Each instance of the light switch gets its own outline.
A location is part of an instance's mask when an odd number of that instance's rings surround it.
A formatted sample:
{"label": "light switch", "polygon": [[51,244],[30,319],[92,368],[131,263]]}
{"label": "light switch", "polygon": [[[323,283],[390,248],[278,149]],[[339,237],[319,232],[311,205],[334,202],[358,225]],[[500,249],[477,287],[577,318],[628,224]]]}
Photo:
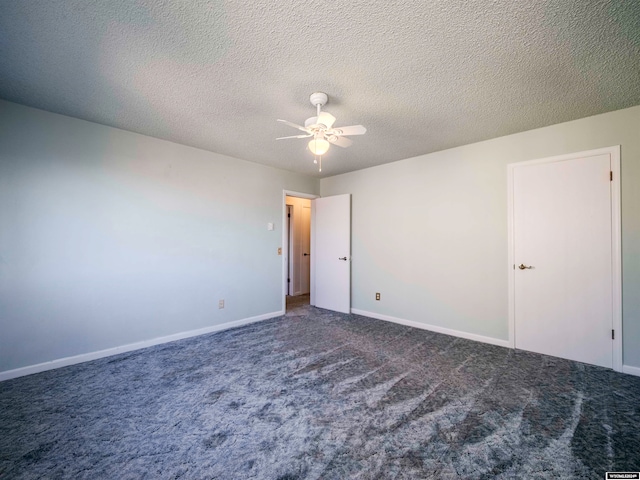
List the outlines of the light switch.
{"label": "light switch", "polygon": [[274,224],[270,222],[270,223],[267,224],[267,230],[272,231],[274,230]]}

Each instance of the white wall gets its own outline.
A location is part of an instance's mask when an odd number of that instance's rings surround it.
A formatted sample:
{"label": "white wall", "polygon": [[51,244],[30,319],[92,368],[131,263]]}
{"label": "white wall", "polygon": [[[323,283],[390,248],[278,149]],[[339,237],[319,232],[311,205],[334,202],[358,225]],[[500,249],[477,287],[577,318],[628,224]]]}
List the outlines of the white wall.
{"label": "white wall", "polygon": [[[430,154],[321,180],[321,196],[352,193],[352,308],[503,340],[508,339],[507,254],[507,164],[614,145],[622,145],[622,212],[624,364],[640,367],[640,158],[640,106]],[[382,301],[375,301],[374,292],[382,292]]]}
{"label": "white wall", "polygon": [[[141,135],[0,101],[0,372],[65,357],[87,353],[274,312],[281,311],[281,257],[276,252],[281,245],[282,189],[318,193],[318,180]],[[225,298],[225,309],[218,310],[218,300]],[[266,230],[268,221],[277,224],[273,231]]]}
{"label": "white wall", "polygon": [[[315,179],[144,136],[0,101],[0,372],[65,357],[101,350],[281,310],[281,226],[283,189],[318,194],[318,183]],[[499,339],[507,339],[506,167],[508,163],[620,144],[622,148],[623,293],[624,364],[640,368],[640,168],[640,106],[406,160],[321,180],[321,195],[352,193],[352,307]],[[218,299],[225,298],[226,309],[217,309]],[[267,221],[277,224],[273,232],[266,229]],[[381,302],[373,300],[376,291],[383,293]]]}

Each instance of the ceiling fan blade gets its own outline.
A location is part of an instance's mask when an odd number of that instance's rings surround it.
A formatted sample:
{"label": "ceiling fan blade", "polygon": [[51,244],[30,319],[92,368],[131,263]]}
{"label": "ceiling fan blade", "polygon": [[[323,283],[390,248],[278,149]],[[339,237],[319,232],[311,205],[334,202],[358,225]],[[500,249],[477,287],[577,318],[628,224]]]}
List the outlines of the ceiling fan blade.
{"label": "ceiling fan blade", "polygon": [[305,132],[308,132],[306,128],[304,127],[285,120],[278,119],[278,120],[276,121],[281,122],[287,125]]}
{"label": "ceiling fan blade", "polygon": [[333,129],[332,133],[336,135],[361,135],[367,132],[365,127],[361,125],[354,125],[350,126],[335,128]]}
{"label": "ceiling fan blade", "polygon": [[276,140],[287,139],[292,139],[307,138],[312,136],[312,134],[307,134],[303,135],[299,135],[282,137],[276,138]]}
{"label": "ceiling fan blade", "polygon": [[336,120],[334,116],[327,112],[320,112],[320,114],[317,118],[316,123],[324,125],[329,129],[331,128]]}
{"label": "ceiling fan blade", "polygon": [[343,148],[346,148],[352,145],[354,143],[349,139],[344,137],[334,136],[330,136],[326,138],[330,143]]}

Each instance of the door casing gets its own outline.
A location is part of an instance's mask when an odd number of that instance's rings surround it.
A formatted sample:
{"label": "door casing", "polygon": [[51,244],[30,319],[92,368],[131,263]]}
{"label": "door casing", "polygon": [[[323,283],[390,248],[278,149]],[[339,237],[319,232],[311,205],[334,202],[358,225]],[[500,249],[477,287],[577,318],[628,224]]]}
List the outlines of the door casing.
{"label": "door casing", "polygon": [[520,167],[529,165],[556,162],[606,154],[610,155],[613,178],[611,182],[611,195],[612,275],[612,313],[613,327],[617,336],[612,340],[613,354],[613,370],[621,372],[623,364],[622,339],[622,288],[621,265],[621,232],[620,167],[620,145],[610,147],[522,162],[507,165],[508,193],[508,286],[509,346],[515,349],[515,271],[514,198],[514,170]]}

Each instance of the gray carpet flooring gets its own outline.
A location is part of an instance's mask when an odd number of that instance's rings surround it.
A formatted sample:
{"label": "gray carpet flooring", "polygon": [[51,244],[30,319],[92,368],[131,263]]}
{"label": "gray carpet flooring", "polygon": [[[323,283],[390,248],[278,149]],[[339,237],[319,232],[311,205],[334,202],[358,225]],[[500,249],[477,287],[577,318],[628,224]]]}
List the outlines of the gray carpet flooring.
{"label": "gray carpet flooring", "polygon": [[289,315],[240,328],[179,341],[0,383],[0,477],[9,479],[58,478],[81,479],[305,479],[604,478],[604,471],[640,471],[640,378],[574,362],[479,343],[353,315],[343,315],[302,305],[292,306]]}

